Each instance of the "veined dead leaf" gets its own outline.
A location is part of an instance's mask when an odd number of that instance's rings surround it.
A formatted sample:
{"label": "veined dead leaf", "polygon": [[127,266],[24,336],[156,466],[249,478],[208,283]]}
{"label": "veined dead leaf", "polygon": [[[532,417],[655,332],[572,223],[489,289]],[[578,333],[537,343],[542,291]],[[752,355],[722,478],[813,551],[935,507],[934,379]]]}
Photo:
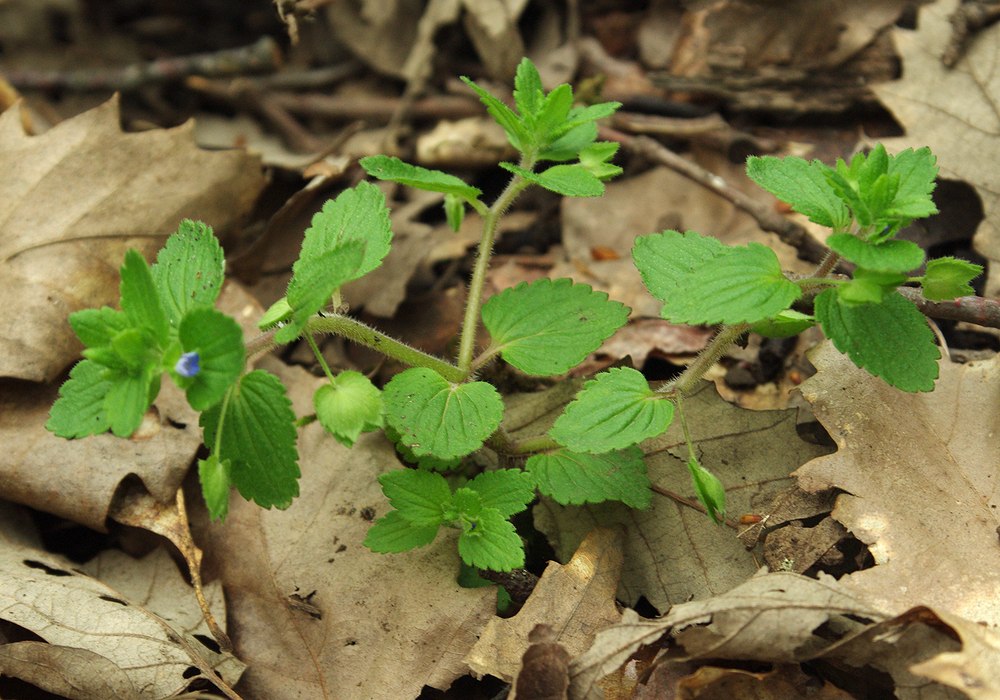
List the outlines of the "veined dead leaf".
{"label": "veined dead leaf", "polygon": [[809,354],[819,373],[802,384],[802,393],[839,447],[838,452],[809,461],[794,473],[805,491],[840,489],[832,515],[867,545],[877,565],[840,578],[841,585],[891,615],[921,605],[994,626],[1000,625],[1000,549],[997,542],[1000,500],[996,486],[996,457],[1000,448],[1000,361],[994,360],[958,365],[943,362],[934,393],[907,395],[858,368],[826,341]]}
{"label": "veined dead leaf", "polygon": [[118,297],[118,270],[126,250],[134,247],[149,257],[184,218],[202,219],[221,232],[232,227],[252,206],[264,183],[258,159],[240,151],[210,152],[198,149],[194,142],[191,123],[171,129],[126,134],[120,129],[117,97],[63,123],[38,137],[25,134],[16,107],[0,114],[0,244],[0,326],[6,330],[0,338],[0,376],[36,381],[53,381],[78,355],[80,346],[66,320],[71,311],[113,303]]}

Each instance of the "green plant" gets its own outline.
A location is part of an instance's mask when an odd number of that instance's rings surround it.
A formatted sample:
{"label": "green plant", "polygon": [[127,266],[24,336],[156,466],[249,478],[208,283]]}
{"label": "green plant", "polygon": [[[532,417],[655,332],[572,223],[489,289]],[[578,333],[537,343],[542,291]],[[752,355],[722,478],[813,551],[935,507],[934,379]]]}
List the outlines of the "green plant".
{"label": "green plant", "polygon": [[[246,357],[303,338],[330,380],[314,394],[315,417],[336,440],[350,447],[362,432],[383,429],[412,467],[384,474],[379,481],[393,509],[374,523],[364,544],[378,552],[398,552],[431,543],[442,525],[459,529],[458,550],[465,565],[506,571],[523,565],[523,545],[510,519],[541,493],[565,505],[617,500],[637,509],[649,506],[652,496],[639,442],[663,433],[678,414],[686,437],[682,398],[733,341],[749,330],[790,335],[818,322],[835,344],[858,364],[905,391],[930,390],[937,372],[937,350],[923,316],[894,289],[906,281],[919,282],[930,299],[962,295],[980,267],[949,258],[929,262],[924,276],[906,276],[925,260],[919,246],[892,238],[909,220],[933,214],[934,159],[926,149],[888,156],[882,147],[832,168],[798,159],[751,158],[747,169],[753,179],[817,222],[832,228],[831,254],[813,277],[791,280],[783,274],[774,252],[757,244],[730,248],[705,235],[668,231],[638,238],[632,255],[650,292],[664,303],[663,316],[679,323],[726,324],[703,354],[676,380],[654,390],[637,370],[619,366],[587,381],[546,435],[514,440],[500,427],[505,405],[497,389],[476,374],[498,357],[528,375],[553,376],[570,371],[627,321],[629,309],[587,286],[563,279],[520,284],[481,302],[498,220],[521,192],[534,184],[565,196],[596,196],[621,169],[610,163],[618,144],[597,142],[596,120],[614,113],[617,102],[576,107],[568,84],[544,93],[536,67],[524,59],[515,78],[514,110],[465,78],[521,155],[519,162],[499,164],[513,175],[506,187],[489,207],[480,198],[483,192],[456,177],[384,156],[365,157],[360,164],[374,177],[444,194],[447,221],[456,229],[469,206],[482,217],[482,231],[455,363],[425,354],[355,320],[340,309],[339,288],[379,267],[393,240],[385,200],[379,188],[364,182],[326,203],[308,229],[286,293],[259,321],[264,335],[245,346],[237,322],[213,308],[225,274],[222,252],[209,227],[185,220],[151,266],[133,250],[122,267],[121,311],[106,307],[72,313],[69,323],[87,347],[52,409],[47,428],[68,439],[107,431],[130,436],[157,394],[164,372],[186,392],[190,405],[199,411],[209,456],[198,463],[202,489],[212,517],[225,518],[231,486],[263,507],[287,507],[298,494],[297,421],[280,380],[263,370],[245,371]],[[380,389],[358,371],[332,372],[319,351],[314,335],[336,333],[409,366]],[[718,480],[699,464],[689,437],[689,470],[699,498],[716,521],[724,514],[724,493]],[[524,458],[524,468],[465,473],[462,459],[484,447]],[[814,316],[791,309],[805,292],[819,287]],[[858,265],[851,280],[829,277],[839,255]],[[474,340],[481,319],[492,341],[477,354]]]}

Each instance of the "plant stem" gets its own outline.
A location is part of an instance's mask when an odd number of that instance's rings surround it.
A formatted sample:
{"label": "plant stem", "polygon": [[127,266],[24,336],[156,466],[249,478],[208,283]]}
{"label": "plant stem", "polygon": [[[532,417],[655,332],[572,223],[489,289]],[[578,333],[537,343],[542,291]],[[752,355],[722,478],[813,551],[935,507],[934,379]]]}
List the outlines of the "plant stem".
{"label": "plant stem", "polygon": [[676,380],[670,382],[659,390],[684,395],[694,389],[697,383],[704,375],[722,356],[729,347],[750,328],[750,324],[742,323],[729,326],[723,326],[710,342]]}
{"label": "plant stem", "polygon": [[826,277],[833,271],[840,259],[840,255],[831,250],[829,250],[824,257],[812,276],[815,277]]}
{"label": "plant stem", "polygon": [[307,321],[304,334],[318,333],[334,333],[378,351],[411,367],[425,367],[433,370],[449,381],[462,382],[468,377],[468,373],[448,362],[396,340],[350,317],[338,314],[312,317]]}
{"label": "plant stem", "polygon": [[538,453],[554,449],[558,449],[563,446],[547,435],[542,435],[536,437],[521,439],[512,441],[509,447],[511,454],[527,454]]}
{"label": "plant stem", "polygon": [[321,367],[331,383],[335,381],[334,375],[333,375],[312,334],[306,334],[305,338],[309,346]]}
{"label": "plant stem", "polygon": [[[483,230],[477,253],[477,257],[470,282],[457,359],[457,367],[467,377],[470,372],[478,326],[482,295],[498,222],[507,209],[521,192],[532,183],[515,174],[506,187],[483,217]],[[524,155],[518,165],[523,168],[529,170],[533,167],[534,159]]]}

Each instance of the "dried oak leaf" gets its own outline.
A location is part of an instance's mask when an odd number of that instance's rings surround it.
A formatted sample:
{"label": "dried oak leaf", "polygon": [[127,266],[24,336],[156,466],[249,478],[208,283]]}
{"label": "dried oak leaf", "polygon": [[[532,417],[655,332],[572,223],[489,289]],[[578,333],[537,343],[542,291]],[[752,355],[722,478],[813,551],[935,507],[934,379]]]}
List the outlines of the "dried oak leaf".
{"label": "dried oak leaf", "polygon": [[0,371],[0,376],[35,381],[53,381],[79,354],[80,346],[65,319],[72,311],[114,303],[118,297],[118,271],[127,248],[135,248],[149,257],[185,217],[199,219],[224,232],[249,211],[264,183],[258,159],[241,151],[207,152],[195,146],[192,123],[169,129],[127,134],[120,129],[118,98],[66,121],[39,136],[26,135],[15,107],[0,114],[0,233]]}
{"label": "dried oak leaf", "polygon": [[[959,0],[939,0],[921,7],[917,30],[893,29],[893,36],[902,60],[903,74],[901,79],[874,86],[876,94],[907,131],[905,137],[884,140],[885,145],[892,150],[929,146],[937,158],[941,176],[970,183],[981,197],[985,216],[973,240],[976,250],[995,263],[1000,263],[1000,170],[995,166],[1000,158],[1000,113],[997,109],[997,96],[1000,92],[1000,24],[985,28],[975,36],[965,55],[952,70],[940,62],[953,32],[949,16],[958,8]],[[1000,292],[1000,264],[992,264],[989,272],[986,294],[992,296]]]}
{"label": "dried oak leaf", "polygon": [[617,622],[621,616],[615,605],[615,594],[623,560],[621,529],[597,528],[587,536],[567,564],[550,562],[532,593],[519,613],[510,619],[493,618],[487,626],[465,660],[476,674],[491,674],[509,682],[513,681],[524,662],[524,673],[529,668],[527,655],[532,630],[543,623],[551,628],[552,638],[544,640],[558,645],[571,655],[581,653],[589,647],[598,631]]}
{"label": "dried oak leaf", "polygon": [[840,578],[844,588],[890,615],[921,605],[994,626],[1000,625],[1000,548],[997,541],[1000,501],[996,470],[1000,439],[1000,362],[996,359],[962,365],[943,363],[934,393],[906,394],[859,369],[826,341],[809,355],[819,372],[801,385],[802,393],[837,444],[838,452],[812,460],[794,473],[806,491],[841,489],[832,515],[868,546],[876,565]]}

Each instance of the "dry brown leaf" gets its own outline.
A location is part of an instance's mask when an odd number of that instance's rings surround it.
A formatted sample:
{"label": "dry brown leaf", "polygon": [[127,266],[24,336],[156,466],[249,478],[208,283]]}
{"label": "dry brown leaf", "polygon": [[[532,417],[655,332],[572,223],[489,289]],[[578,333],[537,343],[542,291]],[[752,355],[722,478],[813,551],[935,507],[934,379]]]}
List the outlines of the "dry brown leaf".
{"label": "dry brown leaf", "polygon": [[526,53],[524,43],[518,27],[520,16],[527,4],[527,0],[463,0],[462,4],[465,10],[463,21],[466,31],[487,71],[492,77],[507,80],[513,79],[516,67]]}
{"label": "dry brown leaf", "polygon": [[27,136],[15,108],[0,114],[0,206],[0,326],[6,330],[0,338],[0,377],[52,382],[78,355],[80,346],[65,319],[72,311],[114,303],[118,297],[118,269],[128,247],[150,256],[185,217],[197,218],[224,232],[249,211],[264,183],[258,159],[239,151],[211,152],[198,149],[193,140],[191,123],[173,129],[124,134],[119,126],[118,98],[60,124],[41,136]]}
{"label": "dry brown leaf", "polygon": [[539,624],[550,625],[556,636],[550,641],[557,642],[573,656],[588,649],[598,631],[617,622],[621,618],[614,601],[623,559],[621,530],[598,528],[588,535],[566,565],[550,562],[531,595],[517,615],[508,619],[494,618],[484,629],[480,638],[465,660],[475,673],[492,675],[512,683],[521,665],[522,657],[529,647],[529,633]]}
{"label": "dry brown leaf", "polygon": [[[495,588],[463,589],[455,583],[459,562],[452,531],[440,535],[433,545],[402,554],[375,554],[361,545],[373,520],[390,510],[377,481],[378,474],[400,467],[391,445],[380,435],[366,434],[351,449],[341,446],[314,423],[300,432],[301,495],[287,511],[265,510],[234,497],[225,523],[208,524],[206,515],[196,516],[193,498],[188,501],[196,537],[227,590],[230,635],[239,656],[249,665],[239,688],[249,696],[279,700],[297,698],[340,700],[417,697],[424,684],[443,689],[469,670],[462,660],[495,610]],[[298,415],[312,412],[312,394],[322,381],[299,369],[270,362],[261,365],[283,377]]]}
{"label": "dry brown leaf", "polygon": [[842,0],[834,4],[824,0],[801,0],[795,3],[776,3],[757,0],[732,0],[712,3],[689,12],[684,21],[689,31],[684,35],[674,56],[674,70],[689,76],[717,71],[752,70],[767,66],[795,67],[801,69],[830,69],[841,65],[870,43],[882,29],[893,24],[908,4],[905,0]]}
{"label": "dry brown leaf", "polygon": [[690,657],[737,659],[758,659],[773,662],[787,662],[810,658],[830,643],[816,631],[825,623],[837,622],[856,627],[851,618],[881,619],[881,615],[873,608],[854,598],[830,578],[820,581],[789,573],[774,573],[754,577],[725,594],[710,599],[674,605],[665,617],[657,620],[642,620],[632,610],[626,610],[620,624],[599,633],[593,647],[571,662],[571,698],[594,700],[602,697],[598,681],[622,665],[637,648],[655,642],[667,632],[674,632]]}
{"label": "dry brown leaf", "polygon": [[[101,579],[78,570],[68,561],[32,546],[21,525],[12,522],[4,511],[0,531],[0,619],[39,635],[46,644],[0,646],[0,668],[6,674],[26,672],[31,682],[56,693],[68,686],[76,689],[73,698],[159,698],[183,691],[194,678],[189,670],[192,666],[211,679],[217,671],[230,684],[236,681],[244,666],[231,655],[215,653],[197,637],[210,639],[191,590],[168,555],[160,549],[139,561],[118,552],[107,552],[86,567]],[[215,585],[207,591],[220,619],[226,619],[221,586]]]}
{"label": "dry brown leaf", "polygon": [[[714,525],[705,514],[655,492],[651,508],[641,512],[615,502],[581,506],[561,506],[543,498],[534,509],[536,526],[548,536],[560,558],[567,558],[591,527],[618,524],[626,526],[625,560],[619,597],[630,605],[643,596],[660,611],[692,598],[703,598],[730,590],[755,572],[758,565],[729,528]],[[790,471],[826,450],[800,440],[795,429],[795,411],[750,411],[737,408],[720,398],[712,385],[706,382],[684,401],[685,416],[702,465],[718,476],[726,489],[729,513],[761,512],[781,489],[790,484]],[[653,485],[693,500],[694,496],[686,464],[687,452],[679,419],[664,435],[642,444]]]}
{"label": "dry brown leaf", "polygon": [[841,585],[891,615],[920,604],[993,626],[1000,625],[1000,547],[996,544],[1000,495],[996,483],[996,456],[1000,447],[1000,364],[996,359],[959,366],[944,362],[934,393],[907,395],[856,367],[827,341],[809,355],[819,372],[802,385],[802,393],[838,445],[838,452],[810,461],[794,474],[806,491],[842,489],[832,515],[868,546],[877,565],[840,578]]}
{"label": "dry brown leaf", "polygon": [[962,691],[973,700],[998,700],[1000,696],[1000,638],[996,631],[949,614],[935,611],[936,616],[960,637],[963,650],[945,652],[911,667],[911,673],[930,678]]}
{"label": "dry brown leaf", "polygon": [[[899,80],[874,86],[875,92],[906,130],[907,136],[883,141],[892,150],[929,146],[937,158],[941,177],[968,182],[974,186],[982,201],[985,216],[973,240],[977,251],[995,263],[1000,263],[1000,171],[995,167],[1000,157],[1000,114],[995,105],[1000,90],[1000,73],[996,69],[1000,51],[1000,23],[984,28],[976,34],[965,55],[953,69],[945,68],[940,59],[951,37],[952,26],[948,17],[958,8],[959,0],[939,0],[921,7],[917,30],[893,29],[893,36],[902,59],[903,77]],[[986,295],[1000,295],[1000,264],[993,264],[989,268]]]}

